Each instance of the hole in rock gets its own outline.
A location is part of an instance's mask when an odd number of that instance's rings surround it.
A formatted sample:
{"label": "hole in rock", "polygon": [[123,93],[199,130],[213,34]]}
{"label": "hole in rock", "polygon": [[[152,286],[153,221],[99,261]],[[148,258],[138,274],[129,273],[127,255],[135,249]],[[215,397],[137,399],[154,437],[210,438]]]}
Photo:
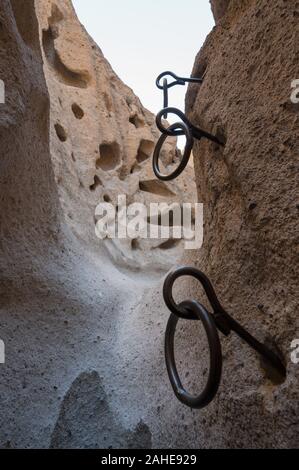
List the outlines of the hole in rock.
{"label": "hole in rock", "polygon": [[129,122],[132,124],[137,128],[143,127],[144,125],[144,120],[141,118],[136,114],[135,114],[131,116],[130,115]]}
{"label": "hole in rock", "polygon": [[90,190],[93,191],[94,191],[98,188],[97,187],[101,185],[101,181],[97,175],[95,175],[94,179],[94,183],[90,186]]}
{"label": "hole in rock", "polygon": [[116,142],[108,144],[104,144],[100,145],[100,157],[97,161],[97,167],[100,168],[105,171],[109,171],[114,169],[119,165],[120,161],[120,153],[119,146]]}
{"label": "hole in rock", "polygon": [[207,72],[207,65],[208,65],[205,58],[199,61],[196,66],[194,72],[192,76],[195,78],[203,78],[204,81],[202,85],[201,84],[193,83],[195,84],[190,84],[187,94],[186,99],[186,106],[192,111],[198,95],[200,93],[201,85],[202,87],[205,81],[205,76]]}
{"label": "hole in rock", "polygon": [[140,168],[139,164],[136,163],[131,167],[130,174],[133,174],[141,170],[141,166]]}
{"label": "hole in rock", "polygon": [[127,105],[128,105],[129,109],[133,103],[133,100],[131,96],[126,96],[125,100]]}
{"label": "hole in rock", "polygon": [[67,139],[67,135],[66,131],[63,127],[63,126],[58,123],[56,123],[55,126],[55,130],[58,137],[61,142],[65,142]]}
{"label": "hole in rock", "polygon": [[137,154],[137,159],[138,163],[141,163],[150,158],[153,152],[154,148],[154,144],[152,141],[146,140],[141,140]]}
{"label": "hole in rock", "polygon": [[84,117],[84,113],[83,109],[77,104],[75,102],[72,106],[72,110],[75,117],[80,120],[81,119]]}
{"label": "hole in rock", "polygon": [[165,197],[174,197],[175,195],[166,185],[166,184],[161,181],[153,180],[149,180],[145,181],[140,181],[139,186],[140,190],[146,192]]}
{"label": "hole in rock", "polygon": [[111,199],[109,195],[105,194],[103,197],[104,202],[109,203],[111,202]]}
{"label": "hole in rock", "polygon": [[[208,65],[207,60],[206,58],[202,58],[201,61],[200,59],[196,65],[194,72],[192,76],[195,78],[204,78],[207,72]],[[196,84],[194,84],[194,86],[199,86]]]}
{"label": "hole in rock", "polygon": [[181,226],[181,223],[183,219],[183,209],[181,208],[180,214],[179,218],[175,220],[175,216],[173,208],[163,213],[163,221],[162,219],[162,215],[160,211],[156,216],[149,216],[147,219],[147,223],[150,225],[167,226],[172,228],[173,227],[177,227]]}

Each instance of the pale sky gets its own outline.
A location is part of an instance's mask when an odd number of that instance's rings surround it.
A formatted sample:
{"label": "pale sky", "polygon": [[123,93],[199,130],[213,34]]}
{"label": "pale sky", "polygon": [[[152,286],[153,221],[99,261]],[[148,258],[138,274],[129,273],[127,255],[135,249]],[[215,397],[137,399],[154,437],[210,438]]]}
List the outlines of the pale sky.
{"label": "pale sky", "polygon": [[[155,87],[155,79],[162,71],[170,70],[181,76],[190,76],[196,54],[214,25],[209,0],[73,0],[74,6],[81,22],[99,46],[117,74],[135,93],[142,101],[143,105],[156,114],[162,107],[162,92]],[[184,96],[187,88],[180,86],[170,89],[170,105],[184,110]]]}

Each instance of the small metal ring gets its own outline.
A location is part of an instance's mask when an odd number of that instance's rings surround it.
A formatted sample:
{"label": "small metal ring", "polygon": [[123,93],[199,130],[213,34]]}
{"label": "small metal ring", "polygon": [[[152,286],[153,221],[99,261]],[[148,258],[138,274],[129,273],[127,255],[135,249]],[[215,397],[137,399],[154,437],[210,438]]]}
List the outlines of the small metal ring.
{"label": "small metal ring", "polygon": [[174,314],[180,318],[185,319],[195,319],[194,315],[190,316],[190,312],[183,310],[179,306],[174,300],[172,292],[175,281],[179,278],[185,276],[189,276],[193,277],[199,281],[203,287],[209,301],[213,309],[214,313],[225,313],[223,308],[218,299],[212,284],[206,275],[198,269],[194,267],[190,266],[186,266],[173,269],[167,276],[164,282],[163,289],[163,294],[164,300],[169,310]]}
{"label": "small metal ring", "polygon": [[163,181],[168,181],[172,180],[176,178],[183,172],[189,161],[194,142],[193,137],[188,127],[184,122],[172,124],[168,129],[171,131],[180,128],[186,137],[186,144],[183,156],[181,161],[175,171],[169,175],[165,175],[160,172],[159,163],[159,159],[161,150],[164,143],[168,136],[169,135],[163,134],[161,135],[156,145],[153,156],[153,170],[157,178]]}
{"label": "small metal ring", "polygon": [[210,362],[208,379],[204,390],[197,396],[193,396],[184,389],[179,376],[176,366],[174,352],[174,340],[176,328],[179,319],[176,315],[172,314],[169,319],[166,330],[165,339],[165,357],[168,375],[175,394],[179,401],[192,408],[202,408],[208,405],[214,398],[218,390],[221,378],[222,368],[222,355],[221,346],[217,329],[212,315],[200,304],[194,301],[187,301],[181,303],[179,307],[193,312],[197,319],[201,320],[206,332],[210,351]]}

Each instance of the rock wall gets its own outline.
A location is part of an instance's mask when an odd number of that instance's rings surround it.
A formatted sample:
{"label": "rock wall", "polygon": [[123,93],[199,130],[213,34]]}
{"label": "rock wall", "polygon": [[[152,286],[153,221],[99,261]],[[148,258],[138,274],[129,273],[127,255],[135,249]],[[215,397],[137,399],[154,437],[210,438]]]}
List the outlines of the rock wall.
{"label": "rock wall", "polygon": [[200,418],[210,429],[210,437],[205,444],[229,447],[298,447],[298,366],[292,364],[290,357],[290,342],[299,336],[296,308],[297,274],[296,256],[298,199],[296,185],[299,127],[299,107],[290,102],[291,84],[298,74],[299,2],[278,0],[271,2],[261,0],[233,1],[228,2],[213,1],[213,8],[218,23],[197,56],[193,71],[194,77],[206,72],[203,87],[190,86],[186,102],[188,115],[192,122],[222,136],[225,143],[223,150],[208,142],[197,143],[194,150],[195,169],[199,198],[205,205],[205,244],[197,256],[196,264],[211,277],[222,303],[233,316],[259,339],[280,351],[287,367],[287,377],[284,384],[269,380],[269,370],[262,370],[257,356],[233,335],[224,340],[224,376],[219,394],[214,403],[200,414]]}

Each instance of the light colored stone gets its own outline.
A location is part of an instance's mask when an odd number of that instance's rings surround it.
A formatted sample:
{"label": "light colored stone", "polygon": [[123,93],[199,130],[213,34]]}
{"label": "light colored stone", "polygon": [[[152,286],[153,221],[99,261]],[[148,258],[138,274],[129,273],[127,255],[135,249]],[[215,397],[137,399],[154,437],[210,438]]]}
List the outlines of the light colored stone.
{"label": "light colored stone", "polygon": [[[95,236],[94,209],[107,194],[113,202],[120,192],[128,195],[128,202],[157,200],[173,202],[195,195],[192,167],[179,182],[158,187],[151,169],[150,153],[158,137],[153,115],[143,108],[137,97],[116,76],[98,48],[80,25],[69,1],[2,0],[0,7],[0,78],[6,85],[6,104],[0,104],[0,190],[1,228],[0,339],[5,342],[6,364],[1,366],[0,446],[4,448],[87,447],[107,445],[122,447],[158,446],[163,428],[159,422],[157,404],[148,398],[154,384],[163,390],[163,396],[172,399],[163,361],[163,325],[159,323],[161,311],[146,312],[146,293],[160,288],[164,272],[180,255],[183,246],[160,248],[151,243],[141,248],[101,242]],[[168,141],[163,155],[164,163],[171,163],[175,156],[175,144]],[[162,383],[149,369],[158,358],[157,375],[163,374]],[[96,415],[88,423],[81,408]],[[143,389],[148,380],[152,383],[148,390]],[[138,321],[134,319],[136,305],[138,309]]]}

